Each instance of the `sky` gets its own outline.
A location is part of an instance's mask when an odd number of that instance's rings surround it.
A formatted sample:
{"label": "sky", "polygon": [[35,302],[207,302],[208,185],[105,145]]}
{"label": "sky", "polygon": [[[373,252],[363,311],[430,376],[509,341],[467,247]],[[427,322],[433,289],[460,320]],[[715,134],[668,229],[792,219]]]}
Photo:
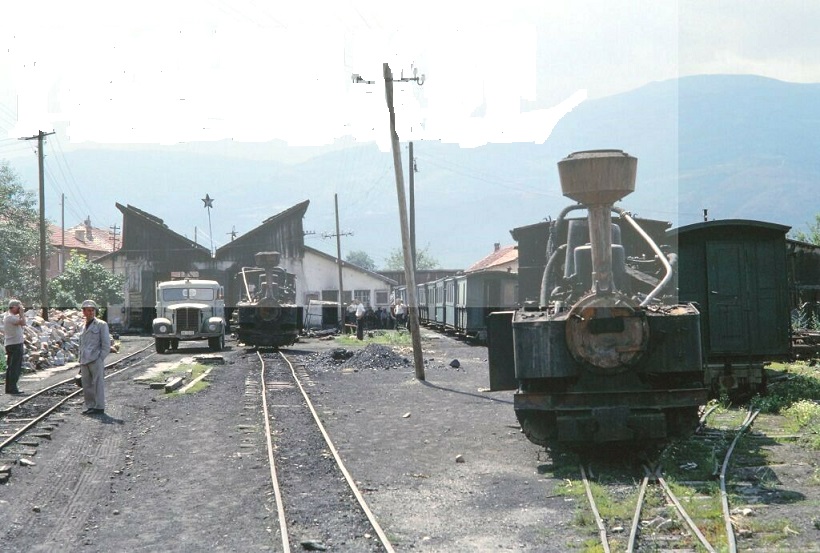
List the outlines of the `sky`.
{"label": "sky", "polygon": [[543,142],[559,118],[583,101],[632,90],[650,82],[697,74],[756,74],[792,82],[820,82],[820,46],[815,27],[820,18],[820,2],[747,0],[658,2],[651,0],[610,0],[473,2],[419,0],[411,4],[370,1],[265,2],[261,0],[147,0],[138,3],[40,0],[5,4],[0,22],[0,159],[30,158],[34,141],[20,141],[41,131],[57,133],[47,139],[65,153],[83,147],[192,146],[227,140],[252,145],[276,143],[261,154],[296,161],[334,147],[375,142],[383,152],[391,148],[382,64],[388,63],[395,79],[418,77],[418,81],[393,83],[397,131],[401,141],[438,140],[471,148],[490,142]]}

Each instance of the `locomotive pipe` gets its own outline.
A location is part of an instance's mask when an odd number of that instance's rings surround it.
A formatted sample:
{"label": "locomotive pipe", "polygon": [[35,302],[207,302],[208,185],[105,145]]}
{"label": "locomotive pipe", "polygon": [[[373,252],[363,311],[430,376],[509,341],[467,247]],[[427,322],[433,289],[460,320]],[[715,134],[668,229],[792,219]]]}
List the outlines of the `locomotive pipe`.
{"label": "locomotive pipe", "polygon": [[281,254],[278,252],[272,251],[274,252],[259,252],[254,256],[256,263],[264,268],[266,281],[265,298],[274,298],[276,295],[275,285],[273,279],[273,268],[277,266],[280,262]]}
{"label": "locomotive pipe", "polygon": [[607,295],[615,291],[612,272],[611,230],[610,210],[614,203],[634,191],[637,166],[637,159],[619,150],[592,150],[572,153],[557,164],[563,194],[587,206],[591,248],[593,279],[593,290],[596,295]]}
{"label": "locomotive pipe", "polygon": [[570,212],[575,210],[586,209],[586,206],[579,204],[566,207],[562,210],[554,223],[550,226],[550,235],[548,240],[546,256],[549,261],[542,276],[541,288],[539,298],[539,307],[543,308],[547,306],[551,295],[549,273],[551,269],[549,264],[554,263],[555,255],[557,251],[554,245],[558,239],[561,226],[565,223],[565,218]]}
{"label": "locomotive pipe", "polygon": [[588,218],[590,234],[591,253],[593,269],[592,277],[593,281],[593,292],[597,294],[611,294],[614,289],[612,270],[612,248],[611,229],[610,204],[596,204],[588,207]]}
{"label": "locomotive pipe", "polygon": [[541,286],[541,292],[539,300],[539,309],[546,309],[551,298],[553,285],[552,278],[555,262],[562,253],[566,251],[566,244],[563,244],[555,250],[550,257],[543,274]]}
{"label": "locomotive pipe", "polygon": [[666,272],[665,276],[661,281],[647,296],[640,304],[641,307],[648,305],[673,278],[673,273],[672,268],[666,257],[657,245],[651,238],[637,223],[625,209],[613,206],[612,211],[619,214],[622,218],[627,220],[630,224],[647,243],[658,257],[663,265]]}

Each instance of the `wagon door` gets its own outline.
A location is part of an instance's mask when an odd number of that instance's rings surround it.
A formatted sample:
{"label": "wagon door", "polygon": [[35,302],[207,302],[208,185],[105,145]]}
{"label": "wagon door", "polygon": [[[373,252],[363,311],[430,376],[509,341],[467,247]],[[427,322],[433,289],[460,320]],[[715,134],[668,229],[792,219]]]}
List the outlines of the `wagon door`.
{"label": "wagon door", "polygon": [[709,241],[706,245],[708,289],[709,335],[711,353],[716,354],[746,352],[750,345],[748,299],[744,289],[745,282],[744,273],[745,265],[743,261],[744,253],[743,243],[727,241]]}

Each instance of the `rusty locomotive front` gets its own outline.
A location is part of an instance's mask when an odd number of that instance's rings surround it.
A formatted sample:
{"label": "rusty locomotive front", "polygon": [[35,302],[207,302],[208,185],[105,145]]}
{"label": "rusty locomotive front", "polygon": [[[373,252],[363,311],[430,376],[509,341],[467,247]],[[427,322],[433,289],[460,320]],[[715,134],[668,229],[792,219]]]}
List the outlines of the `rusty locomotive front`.
{"label": "rusty locomotive front", "polygon": [[[514,409],[528,440],[552,448],[587,448],[602,444],[646,445],[691,432],[697,424],[699,407],[706,402],[699,314],[693,305],[676,303],[673,267],[664,252],[627,212],[613,204],[635,190],[637,159],[617,149],[576,152],[557,163],[563,194],[579,203],[566,208],[550,225],[546,264],[541,283],[539,301],[516,311],[492,314],[488,325],[491,387],[495,390],[515,388]],[[666,270],[644,293],[632,291],[624,251],[620,241],[620,224],[629,224],[647,243]],[[587,219],[568,219],[569,212],[585,209]]]}
{"label": "rusty locomotive front", "polygon": [[238,341],[248,346],[277,348],[291,345],[297,341],[301,330],[302,308],[296,305],[295,276],[279,266],[281,255],[277,252],[260,252],[255,255],[255,261],[258,267],[243,267],[237,277],[242,280],[243,298],[237,303],[233,314],[232,325],[236,332]]}

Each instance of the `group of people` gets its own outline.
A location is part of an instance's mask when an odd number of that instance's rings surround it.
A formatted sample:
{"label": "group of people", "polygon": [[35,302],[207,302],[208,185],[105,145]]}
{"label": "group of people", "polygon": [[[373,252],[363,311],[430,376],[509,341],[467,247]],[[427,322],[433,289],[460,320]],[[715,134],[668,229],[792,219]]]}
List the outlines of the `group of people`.
{"label": "group of people", "polygon": [[[107,323],[96,316],[98,307],[94,300],[87,300],[82,303],[81,307],[85,324],[80,335],[78,363],[81,377],[85,408],[83,415],[100,415],[105,413],[104,360],[111,348],[110,335]],[[8,312],[3,316],[4,341],[6,356],[5,393],[14,395],[25,394],[17,387],[21,375],[25,341],[24,328],[27,322],[22,301],[13,298],[8,305]]]}
{"label": "group of people", "polygon": [[375,311],[370,307],[365,307],[362,301],[355,302],[349,307],[350,320],[351,324],[355,320],[357,335],[357,339],[363,339],[363,332],[367,329],[392,329],[407,328],[407,309],[402,300],[399,298],[393,302],[389,308],[379,307]]}

